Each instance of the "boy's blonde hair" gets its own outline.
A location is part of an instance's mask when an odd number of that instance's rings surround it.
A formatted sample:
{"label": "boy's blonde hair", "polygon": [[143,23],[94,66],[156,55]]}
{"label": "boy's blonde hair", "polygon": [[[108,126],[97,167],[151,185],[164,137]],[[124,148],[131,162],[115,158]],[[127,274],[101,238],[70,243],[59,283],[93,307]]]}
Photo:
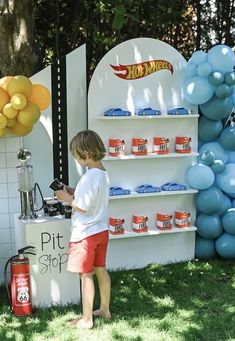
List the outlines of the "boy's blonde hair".
{"label": "boy's blonde hair", "polygon": [[75,158],[79,158],[84,160],[88,157],[95,161],[98,161],[104,158],[106,150],[103,142],[99,135],[95,132],[91,130],[84,130],[75,135],[72,139],[70,143],[70,150],[72,154]]}

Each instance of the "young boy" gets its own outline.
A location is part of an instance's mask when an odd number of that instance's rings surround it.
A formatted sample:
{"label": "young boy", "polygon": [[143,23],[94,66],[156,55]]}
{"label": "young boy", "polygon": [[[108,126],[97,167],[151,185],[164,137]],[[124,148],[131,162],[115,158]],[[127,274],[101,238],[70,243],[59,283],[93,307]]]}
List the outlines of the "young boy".
{"label": "young boy", "polygon": [[[109,237],[107,213],[109,192],[109,180],[108,175],[101,161],[105,154],[105,148],[103,142],[97,133],[90,130],[86,130],[78,133],[70,142],[70,151],[79,164],[87,167],[87,171],[81,178],[76,186],[75,190],[68,186],[64,186],[64,189],[56,192],[58,199],[66,201],[73,209],[73,214],[71,219],[72,227],[72,231],[69,246],[69,254],[67,270],[72,272],[79,273],[81,279],[82,301],[83,313],[81,318],[69,322],[69,327],[91,329],[93,326],[93,316],[101,316],[110,320],[111,316],[109,308],[111,284],[109,275],[105,267],[107,246]],[[95,292],[93,277],[93,271],[96,273],[98,281],[100,294],[100,309],[93,312],[93,304]]]}

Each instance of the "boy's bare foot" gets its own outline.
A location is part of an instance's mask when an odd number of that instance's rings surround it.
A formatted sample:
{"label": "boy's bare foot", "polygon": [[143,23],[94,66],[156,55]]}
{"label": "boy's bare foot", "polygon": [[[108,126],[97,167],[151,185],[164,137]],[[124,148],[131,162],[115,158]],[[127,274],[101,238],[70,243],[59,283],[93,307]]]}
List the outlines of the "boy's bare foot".
{"label": "boy's bare foot", "polygon": [[94,311],[93,312],[93,316],[98,317],[103,317],[107,319],[111,319],[111,314],[108,310],[108,312],[104,312],[103,310],[99,309]]}
{"label": "boy's bare foot", "polygon": [[86,329],[92,329],[93,325],[93,323],[94,322],[90,321],[85,320],[82,316],[82,318],[70,321],[67,324],[67,326],[71,328]]}

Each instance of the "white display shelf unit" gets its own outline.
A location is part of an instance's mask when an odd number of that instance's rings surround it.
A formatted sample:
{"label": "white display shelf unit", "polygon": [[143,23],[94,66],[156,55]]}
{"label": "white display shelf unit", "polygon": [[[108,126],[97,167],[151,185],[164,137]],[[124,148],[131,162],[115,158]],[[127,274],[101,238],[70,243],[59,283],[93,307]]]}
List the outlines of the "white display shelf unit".
{"label": "white display shelf unit", "polygon": [[146,159],[165,158],[177,158],[194,157],[199,155],[200,154],[196,152],[186,153],[177,153],[171,152],[173,153],[164,154],[158,155],[160,154],[152,153],[148,153],[148,155],[138,156],[132,154],[120,156],[121,157],[116,157],[108,155],[105,156],[104,160],[107,161],[113,161],[132,160]]}
{"label": "white display shelf unit", "polygon": [[170,119],[192,119],[197,118],[200,116],[197,114],[191,114],[187,115],[152,115],[140,116],[136,115],[126,116],[100,116],[96,119],[104,121],[109,120],[146,120]]}

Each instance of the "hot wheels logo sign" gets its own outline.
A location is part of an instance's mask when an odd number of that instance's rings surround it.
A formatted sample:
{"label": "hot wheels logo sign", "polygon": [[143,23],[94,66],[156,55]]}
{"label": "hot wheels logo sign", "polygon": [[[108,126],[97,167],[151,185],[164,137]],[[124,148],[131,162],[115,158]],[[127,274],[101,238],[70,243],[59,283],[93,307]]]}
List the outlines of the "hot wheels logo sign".
{"label": "hot wheels logo sign", "polygon": [[116,66],[110,64],[111,67],[116,71],[118,71],[118,73],[113,73],[120,78],[127,80],[132,80],[142,78],[147,76],[157,71],[159,71],[165,69],[169,70],[173,75],[173,68],[172,64],[167,61],[163,60],[154,60],[152,61],[148,61],[140,63],[128,65],[122,65],[120,64]]}

